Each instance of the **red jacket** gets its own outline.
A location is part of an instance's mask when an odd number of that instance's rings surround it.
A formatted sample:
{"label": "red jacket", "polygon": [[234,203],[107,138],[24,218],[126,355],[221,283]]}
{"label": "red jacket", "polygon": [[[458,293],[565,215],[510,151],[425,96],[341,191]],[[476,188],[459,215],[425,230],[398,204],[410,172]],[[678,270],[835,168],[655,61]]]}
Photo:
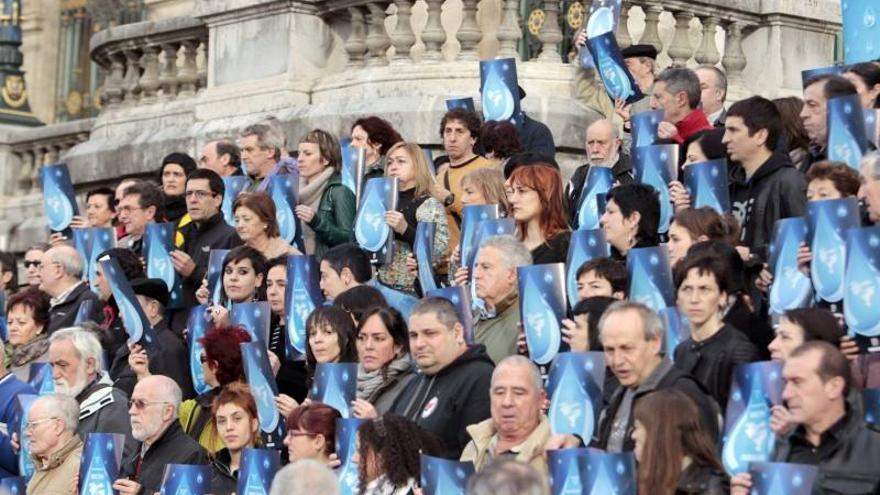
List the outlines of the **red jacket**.
{"label": "red jacket", "polygon": [[685,140],[693,134],[703,130],[713,129],[713,126],[709,122],[702,109],[698,108],[689,113],[684,119],[675,124],[678,133],[674,138],[677,143],[683,144]]}

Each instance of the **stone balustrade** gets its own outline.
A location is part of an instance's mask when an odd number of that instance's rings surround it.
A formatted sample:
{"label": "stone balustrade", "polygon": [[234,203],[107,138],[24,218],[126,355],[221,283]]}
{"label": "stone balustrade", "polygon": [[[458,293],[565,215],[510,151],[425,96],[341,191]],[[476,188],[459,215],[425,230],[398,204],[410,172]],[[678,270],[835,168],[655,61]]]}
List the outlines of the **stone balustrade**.
{"label": "stone balustrade", "polygon": [[7,183],[5,194],[25,195],[39,193],[40,189],[39,176],[41,166],[64,162],[65,154],[75,146],[88,140],[94,119],[82,119],[78,120],[18,131],[12,136],[9,143],[13,175]]}
{"label": "stone balustrade", "polygon": [[208,29],[200,20],[189,17],[176,17],[166,19],[128,24],[109,28],[94,34],[90,41],[90,57],[103,71],[104,81],[101,91],[103,107],[111,109],[119,107],[170,101],[175,99],[194,96],[198,90],[207,86],[207,51]]}

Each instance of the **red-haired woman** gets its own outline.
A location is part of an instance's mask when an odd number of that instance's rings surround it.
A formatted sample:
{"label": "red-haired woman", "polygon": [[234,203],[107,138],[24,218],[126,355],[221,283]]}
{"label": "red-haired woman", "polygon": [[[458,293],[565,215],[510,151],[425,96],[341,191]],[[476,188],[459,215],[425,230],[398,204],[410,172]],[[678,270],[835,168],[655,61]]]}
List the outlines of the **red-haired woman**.
{"label": "red-haired woman", "polygon": [[327,465],[330,461],[330,455],[334,453],[336,422],[340,417],[340,413],[331,407],[317,402],[312,402],[295,409],[287,419],[288,432],[283,444],[287,447],[290,462],[305,459],[312,459]]}
{"label": "red-haired woman", "polygon": [[667,389],[648,394],[638,399],[634,407],[634,426],[631,436],[635,443],[634,454],[638,463],[638,477],[639,493],[649,493],[653,495],[682,495],[686,494],[719,495],[728,493],[728,481],[715,451],[712,439],[704,426],[696,406],[690,398],[677,390]]}
{"label": "red-haired woman", "polygon": [[563,206],[563,187],[559,170],[547,164],[538,163],[516,168],[508,179],[507,184],[512,216],[517,224],[518,236],[531,252],[534,264],[566,262],[567,253],[571,234],[566,221],[566,216]]}
{"label": "red-haired woman", "polygon": [[214,400],[224,387],[234,382],[244,382],[244,375],[240,344],[251,340],[247,331],[240,327],[212,327],[199,342],[205,350],[200,358],[206,383],[213,388],[193,399],[185,401],[181,404],[179,413],[181,425],[186,433],[198,441],[208,453],[212,454],[224,448],[223,440],[218,433],[213,420],[212,407]]}
{"label": "red-haired woman", "polygon": [[387,121],[375,116],[370,116],[356,120],[353,124],[350,131],[351,137],[351,146],[365,149],[365,161],[366,167],[364,181],[373,178],[379,178],[384,176],[385,158],[390,148],[395,144],[403,140],[400,135]]}
{"label": "red-haired woman", "polygon": [[257,406],[248,386],[242,383],[234,382],[222,388],[212,404],[213,423],[225,447],[212,456],[212,493],[218,495],[234,493],[237,489],[238,474],[241,464],[241,456],[244,449],[259,447],[261,442]]}

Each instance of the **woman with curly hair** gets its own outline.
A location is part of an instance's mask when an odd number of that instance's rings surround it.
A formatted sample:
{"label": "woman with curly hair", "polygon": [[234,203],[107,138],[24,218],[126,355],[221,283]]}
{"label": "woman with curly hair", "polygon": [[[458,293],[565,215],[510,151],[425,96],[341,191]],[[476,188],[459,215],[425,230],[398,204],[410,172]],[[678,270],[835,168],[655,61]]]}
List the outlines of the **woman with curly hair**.
{"label": "woman with curly hair", "polygon": [[213,388],[193,399],[185,400],[180,407],[180,422],[185,432],[197,441],[210,455],[225,447],[213,421],[212,407],[214,400],[226,386],[232,383],[245,381],[240,344],[251,341],[250,335],[242,327],[212,327],[199,342],[204,349],[200,359],[206,383]]}
{"label": "woman with curly hair", "polygon": [[351,147],[365,148],[365,168],[364,181],[384,176],[385,158],[390,148],[402,140],[400,135],[389,122],[376,116],[369,116],[357,120],[352,124],[350,132],[351,140]]}
{"label": "woman with curly hair", "polygon": [[412,422],[398,415],[387,414],[362,424],[358,429],[358,447],[354,459],[358,466],[359,474],[359,494],[364,495],[406,495],[414,493],[414,488],[420,479],[420,454],[435,455],[439,449],[438,441],[429,433]]}

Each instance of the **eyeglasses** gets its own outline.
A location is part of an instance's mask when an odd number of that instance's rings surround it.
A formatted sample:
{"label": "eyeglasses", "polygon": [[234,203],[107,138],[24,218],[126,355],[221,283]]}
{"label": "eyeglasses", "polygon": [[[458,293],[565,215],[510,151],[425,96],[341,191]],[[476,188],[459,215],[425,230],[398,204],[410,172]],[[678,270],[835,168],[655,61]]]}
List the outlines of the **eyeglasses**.
{"label": "eyeglasses", "polygon": [[205,353],[201,353],[199,356],[199,360],[202,364],[206,363],[208,359],[207,358]]}
{"label": "eyeglasses", "polygon": [[35,267],[40,267],[41,265],[41,261],[31,260],[32,261],[26,260],[23,264],[26,269],[28,268]]}
{"label": "eyeglasses", "polygon": [[214,197],[218,194],[210,191],[196,190],[191,191],[186,191],[184,196],[188,199],[194,197],[199,200],[208,198],[209,197]]}
{"label": "eyeglasses", "polygon": [[140,399],[136,399],[132,400],[129,400],[128,404],[129,410],[133,407],[138,410],[142,410],[149,405],[162,404],[169,404],[169,402],[163,401],[147,401]]}
{"label": "eyeglasses", "polygon": [[25,430],[28,431],[33,431],[36,426],[36,425],[50,421],[60,419],[56,417],[49,417],[51,418],[47,418],[39,420],[27,422],[25,426]]}
{"label": "eyeglasses", "polygon": [[124,206],[125,207],[117,208],[117,211],[120,213],[130,214],[135,211],[142,210],[144,209],[140,207]]}

